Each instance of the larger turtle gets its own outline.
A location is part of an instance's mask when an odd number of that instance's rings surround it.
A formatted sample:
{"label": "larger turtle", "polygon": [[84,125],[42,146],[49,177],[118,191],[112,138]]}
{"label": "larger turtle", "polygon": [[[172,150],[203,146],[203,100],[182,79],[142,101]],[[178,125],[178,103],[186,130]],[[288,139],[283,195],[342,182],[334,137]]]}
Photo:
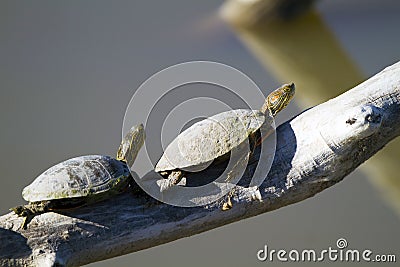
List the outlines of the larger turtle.
{"label": "larger turtle", "polygon": [[145,136],[143,125],[141,124],[131,128],[122,141],[118,150],[116,159],[108,156],[98,155],[91,155],[76,157],[62,162],[50,168],[37,177],[32,183],[23,189],[22,195],[25,200],[30,202],[26,205],[11,208],[17,215],[25,217],[22,227],[26,228],[27,223],[36,215],[50,211],[55,211],[69,208],[73,208],[106,199],[113,195],[123,192],[128,188],[129,184],[133,185],[133,179],[129,168],[133,163],[138,153],[144,142]]}
{"label": "larger turtle", "polygon": [[[262,141],[270,135],[272,118],[279,112],[286,107],[295,94],[295,85],[292,83],[283,85],[269,94],[260,110],[238,109],[225,112],[215,115],[196,123],[178,135],[169,145],[155,167],[155,171],[160,173],[167,181],[161,184],[161,191],[165,190],[179,182],[186,172],[195,172],[201,170],[211,162],[217,159],[223,158],[234,149],[239,147],[245,141],[249,138],[255,141],[255,146],[259,145]],[[261,127],[265,127],[264,136],[257,137],[256,133]]]}

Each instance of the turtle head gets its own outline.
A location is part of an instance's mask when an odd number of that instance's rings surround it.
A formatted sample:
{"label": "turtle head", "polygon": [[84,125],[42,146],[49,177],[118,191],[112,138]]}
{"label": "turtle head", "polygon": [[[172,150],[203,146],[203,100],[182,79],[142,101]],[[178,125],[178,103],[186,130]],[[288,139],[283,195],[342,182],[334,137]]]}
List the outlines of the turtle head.
{"label": "turtle head", "polygon": [[288,105],[295,93],[295,86],[293,82],[292,83],[286,84],[283,85],[269,94],[265,101],[265,102],[260,110],[261,112],[265,113],[269,112],[272,116],[274,116]]}
{"label": "turtle head", "polygon": [[138,124],[140,125],[133,126],[125,136],[122,141],[119,147],[116,158],[119,160],[126,162],[129,167],[132,166],[141,147],[143,146],[145,137],[145,133],[144,129],[143,124]]}

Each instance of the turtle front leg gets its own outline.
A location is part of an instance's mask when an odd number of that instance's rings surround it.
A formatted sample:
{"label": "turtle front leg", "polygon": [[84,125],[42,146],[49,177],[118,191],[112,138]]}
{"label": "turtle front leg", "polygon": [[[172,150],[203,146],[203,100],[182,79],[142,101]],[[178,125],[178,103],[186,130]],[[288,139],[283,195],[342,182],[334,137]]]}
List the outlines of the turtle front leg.
{"label": "turtle front leg", "polygon": [[178,184],[183,177],[183,171],[179,170],[175,170],[170,172],[169,171],[168,177],[165,182],[161,184],[160,192],[162,192],[170,188],[174,185]]}
{"label": "turtle front leg", "polygon": [[47,201],[41,201],[43,202],[38,202],[30,203],[26,205],[18,206],[11,208],[10,209],[10,210],[15,212],[19,217],[24,217],[23,224],[22,222],[21,228],[23,229],[27,229],[27,226],[29,223],[35,216],[46,212],[49,211],[49,202]]}

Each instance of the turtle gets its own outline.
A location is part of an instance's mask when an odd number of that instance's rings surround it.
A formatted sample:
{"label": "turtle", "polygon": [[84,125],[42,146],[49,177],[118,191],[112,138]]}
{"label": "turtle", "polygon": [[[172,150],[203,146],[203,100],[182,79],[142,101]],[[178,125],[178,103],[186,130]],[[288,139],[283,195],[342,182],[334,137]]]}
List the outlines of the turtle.
{"label": "turtle", "polygon": [[74,208],[100,201],[125,191],[134,181],[129,168],[133,164],[140,149],[144,143],[145,135],[143,124],[140,124],[132,127],[122,140],[118,150],[116,158],[103,155],[88,155],[71,158],[53,166],[42,173],[29,185],[23,189],[22,194],[23,198],[30,203],[9,209],[15,212],[18,216],[25,217],[21,227],[25,229],[30,220],[36,215],[51,211],[60,211],[66,209]]}
{"label": "turtle", "polygon": [[[194,124],[179,134],[167,147],[155,167],[155,171],[168,180],[162,181],[160,188],[161,192],[179,183],[184,176],[185,172],[196,172],[203,169],[211,162],[218,159],[224,159],[233,149],[238,147],[250,138],[254,143],[254,148],[272,133],[270,123],[272,118],[279,112],[286,107],[295,94],[295,86],[293,82],[281,86],[272,92],[267,96],[263,105],[259,110],[241,109],[232,110],[220,113],[198,122]],[[263,126],[266,128],[265,135],[261,137],[255,133]]]}

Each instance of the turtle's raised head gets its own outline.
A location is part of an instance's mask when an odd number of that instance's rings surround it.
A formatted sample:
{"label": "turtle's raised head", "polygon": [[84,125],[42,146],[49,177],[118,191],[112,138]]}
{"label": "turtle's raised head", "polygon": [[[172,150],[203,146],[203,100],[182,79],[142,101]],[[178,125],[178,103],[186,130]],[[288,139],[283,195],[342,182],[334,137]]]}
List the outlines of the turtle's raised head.
{"label": "turtle's raised head", "polygon": [[295,93],[295,86],[293,82],[291,83],[282,85],[282,86],[270,93],[266,99],[264,104],[260,110],[262,113],[270,112],[271,115],[274,116],[288,105],[290,101],[293,97]]}
{"label": "turtle's raised head", "polygon": [[126,162],[129,167],[132,166],[141,147],[143,146],[145,138],[145,133],[144,129],[143,124],[138,124],[140,125],[133,126],[123,139],[119,147],[116,158],[119,160]]}

